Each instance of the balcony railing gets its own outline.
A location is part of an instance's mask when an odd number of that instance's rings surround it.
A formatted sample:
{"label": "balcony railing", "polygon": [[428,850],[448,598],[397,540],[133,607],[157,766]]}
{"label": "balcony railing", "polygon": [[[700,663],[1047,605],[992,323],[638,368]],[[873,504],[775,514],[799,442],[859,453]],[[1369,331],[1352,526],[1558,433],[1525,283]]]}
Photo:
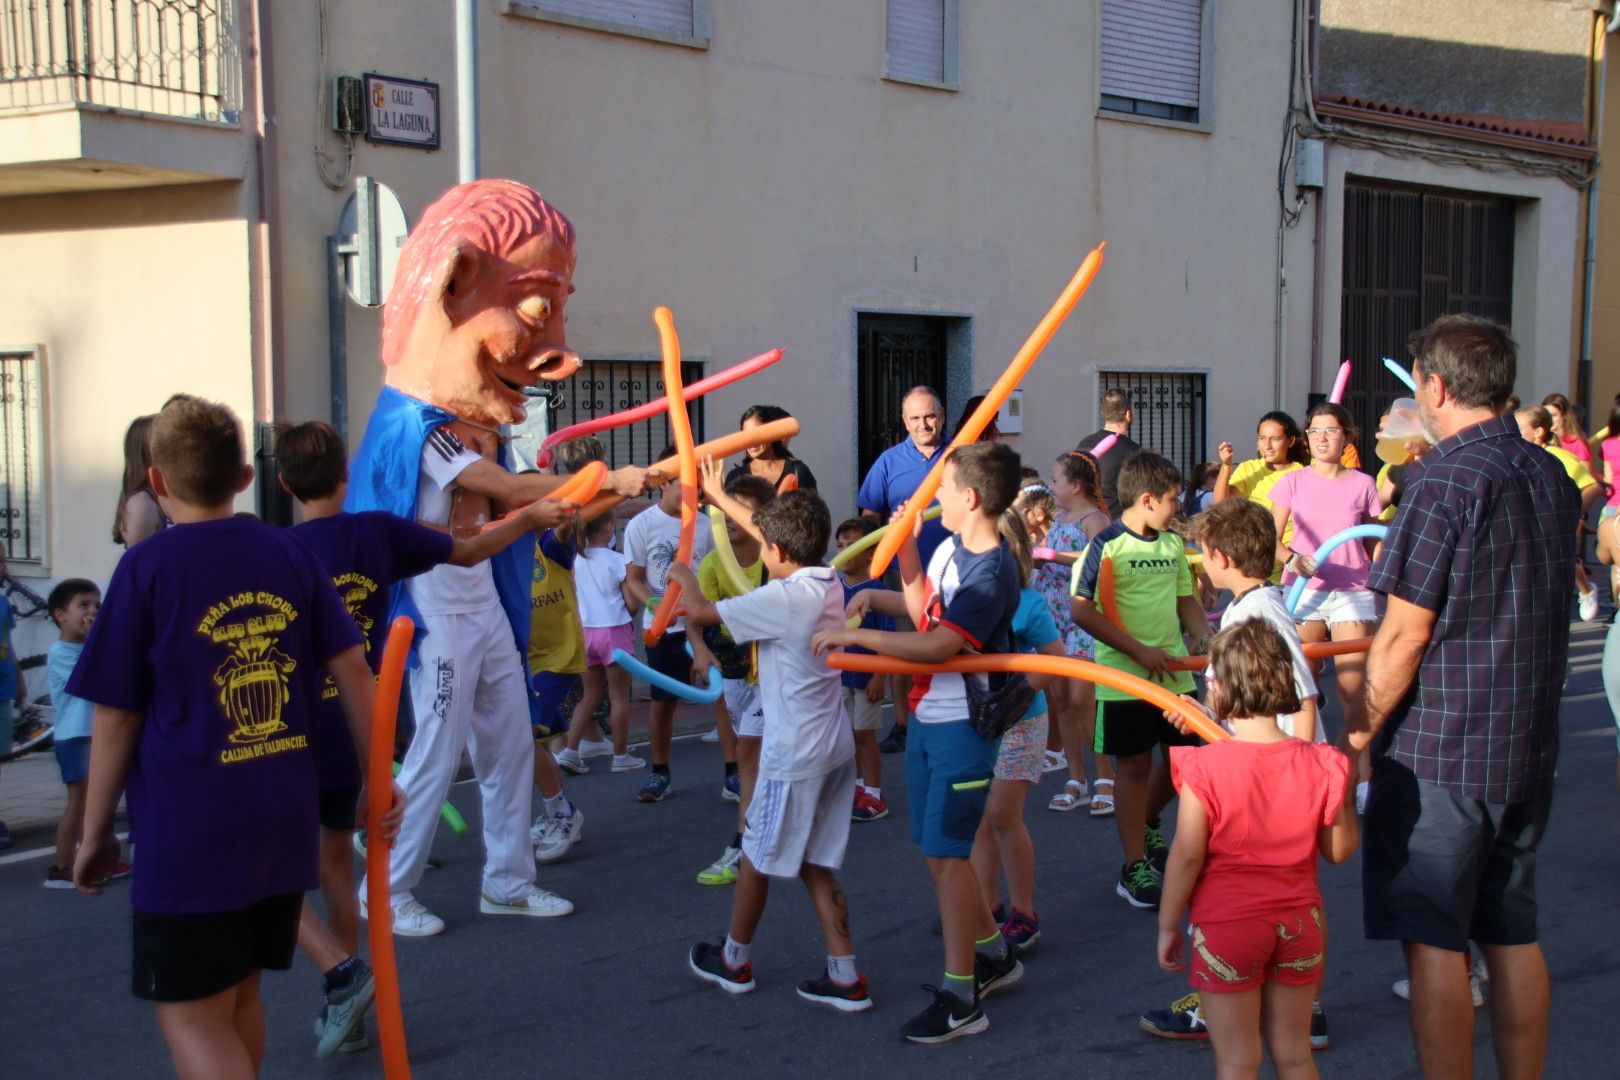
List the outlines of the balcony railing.
{"label": "balcony railing", "polygon": [[0,0],[0,111],[69,104],[97,105],[132,111],[236,124],[240,116],[242,76],[234,0]]}

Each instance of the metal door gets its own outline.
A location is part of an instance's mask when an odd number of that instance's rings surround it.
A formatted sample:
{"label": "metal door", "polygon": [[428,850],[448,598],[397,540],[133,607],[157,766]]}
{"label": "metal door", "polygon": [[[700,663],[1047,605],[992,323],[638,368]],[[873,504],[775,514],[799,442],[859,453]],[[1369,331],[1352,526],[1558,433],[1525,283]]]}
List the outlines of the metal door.
{"label": "metal door", "polygon": [[[857,484],[881,453],[907,436],[902,420],[902,400],[907,390],[919,385],[930,386],[944,398],[947,372],[944,319],[915,316],[870,315],[857,315],[858,350],[857,363]],[[948,402],[942,402],[946,407],[946,423],[951,419]]]}

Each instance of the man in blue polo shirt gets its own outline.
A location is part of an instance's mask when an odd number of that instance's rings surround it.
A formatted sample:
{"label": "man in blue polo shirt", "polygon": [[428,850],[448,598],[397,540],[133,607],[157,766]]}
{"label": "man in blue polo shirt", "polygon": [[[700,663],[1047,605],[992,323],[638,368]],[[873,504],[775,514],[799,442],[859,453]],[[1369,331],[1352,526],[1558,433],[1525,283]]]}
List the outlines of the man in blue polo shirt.
{"label": "man in blue polo shirt", "polygon": [[1386,595],[1389,607],[1367,657],[1365,696],[1347,719],[1339,744],[1354,756],[1372,746],[1372,776],[1363,829],[1364,924],[1367,938],[1401,941],[1409,969],[1412,1024],[1421,1068],[1429,1076],[1473,1076],[1474,1012],[1465,950],[1470,939],[1481,946],[1490,975],[1493,1042],[1500,1076],[1540,1076],[1545,1063],[1550,981],[1538,938],[1535,880],[1536,851],[1546,827],[1558,750],[1558,710],[1567,661],[1580,500],[1559,463],[1516,435],[1514,418],[1500,413],[1516,379],[1516,346],[1505,328],[1473,316],[1449,315],[1414,335],[1410,342],[1419,416],[1434,447],[1407,488],[1368,586]]}
{"label": "man in blue polo shirt", "polygon": [[[856,499],[860,515],[874,517],[886,524],[894,512],[904,506],[945,452],[945,414],[942,400],[934,390],[924,385],[912,388],[902,401],[902,418],[909,437],[881,453],[862,482]],[[895,676],[890,679],[895,709],[895,725],[879,746],[886,754],[904,751],[911,678]],[[924,524],[917,543],[922,564],[926,567],[936,547],[949,535],[937,518]],[[912,629],[907,624],[896,629]]]}

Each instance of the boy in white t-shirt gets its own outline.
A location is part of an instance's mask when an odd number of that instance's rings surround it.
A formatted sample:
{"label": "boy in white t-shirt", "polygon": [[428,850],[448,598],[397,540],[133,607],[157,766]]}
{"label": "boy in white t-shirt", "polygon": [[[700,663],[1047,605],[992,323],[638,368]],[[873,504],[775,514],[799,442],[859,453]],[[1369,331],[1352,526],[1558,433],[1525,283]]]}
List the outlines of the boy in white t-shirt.
{"label": "boy in white t-shirt", "polygon": [[845,897],[836,876],[846,850],[855,780],[854,740],[843,706],[840,675],[811,652],[812,635],[843,625],[843,592],[836,572],[821,564],[830,539],[831,519],[826,505],[811,491],[791,491],[755,511],[752,523],[763,538],[762,557],[773,580],[748,594],[713,603],[704,598],[692,570],[676,563],[668,576],[682,587],[689,619],[697,626],[723,625],[737,643],[757,642],[760,696],[764,722],[758,779],[742,839],[743,855],[728,935],[723,943],[699,942],[688,954],[693,973],[735,995],[755,989],[748,953],[766,903],[770,877],[798,877],[806,884],[828,947],[824,975],[798,984],[800,997],[850,1012],[870,1010],[866,979],[856,968]]}
{"label": "boy in white t-shirt", "polygon": [[[637,515],[627,525],[624,538],[628,587],[638,609],[645,608],[650,613],[665,593],[668,574],[678,547],[680,531],[680,483],[672,481],[663,485],[657,504]],[[643,803],[662,802],[671,788],[669,758],[675,709],[679,698],[655,686],[650,690],[651,701],[648,718],[651,773],[636,797]],[[671,678],[684,682],[691,676],[691,663],[686,653],[685,620],[676,617],[659,640],[645,647],[648,666]],[[696,567],[712,547],[711,530],[701,523],[696,530],[690,563]],[[676,448],[669,446],[660,460],[674,456]],[[683,600],[689,600],[696,589],[683,593]]]}

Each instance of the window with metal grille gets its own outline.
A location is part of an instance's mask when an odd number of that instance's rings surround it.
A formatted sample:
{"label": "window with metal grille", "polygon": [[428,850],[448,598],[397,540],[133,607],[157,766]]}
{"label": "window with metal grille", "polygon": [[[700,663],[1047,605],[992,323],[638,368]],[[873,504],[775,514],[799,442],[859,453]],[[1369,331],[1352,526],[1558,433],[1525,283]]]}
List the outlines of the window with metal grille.
{"label": "window with metal grille", "polygon": [[1129,371],[1101,371],[1098,396],[1111,389],[1121,389],[1130,393],[1134,415],[1131,437],[1145,448],[1162,454],[1176,464],[1185,478],[1190,479],[1194,468],[1207,459],[1207,406],[1206,375],[1202,373]]}
{"label": "window with metal grille", "polygon": [[1190,123],[1199,123],[1205,67],[1203,60],[1206,14],[1204,0],[1101,0],[1099,27],[1100,107],[1104,111]]}
{"label": "window with metal grille", "polygon": [[[613,414],[666,396],[660,361],[640,358],[586,359],[577,374],[557,385],[548,409],[541,398],[531,403],[528,422],[511,428],[515,452],[521,462],[532,463],[542,437],[537,421],[545,407],[549,432],[600,416]],[[611,468],[634,463],[649,466],[672,440],[667,414],[661,413],[648,420],[598,433],[607,451],[607,462]],[[687,404],[695,441],[705,440],[703,399]],[[682,361],[682,381],[688,385],[704,377],[703,362]]]}
{"label": "window with metal grille", "polygon": [[885,0],[885,78],[939,88],[956,89],[959,83],[959,0]]}
{"label": "window with metal grille", "polygon": [[619,33],[705,49],[709,43],[708,14],[709,0],[508,0],[505,13],[613,33]]}
{"label": "window with metal grille", "polygon": [[0,349],[0,468],[3,472],[3,484],[0,488],[0,533],[12,563],[44,567],[47,561],[42,376],[40,353],[37,348]]}

